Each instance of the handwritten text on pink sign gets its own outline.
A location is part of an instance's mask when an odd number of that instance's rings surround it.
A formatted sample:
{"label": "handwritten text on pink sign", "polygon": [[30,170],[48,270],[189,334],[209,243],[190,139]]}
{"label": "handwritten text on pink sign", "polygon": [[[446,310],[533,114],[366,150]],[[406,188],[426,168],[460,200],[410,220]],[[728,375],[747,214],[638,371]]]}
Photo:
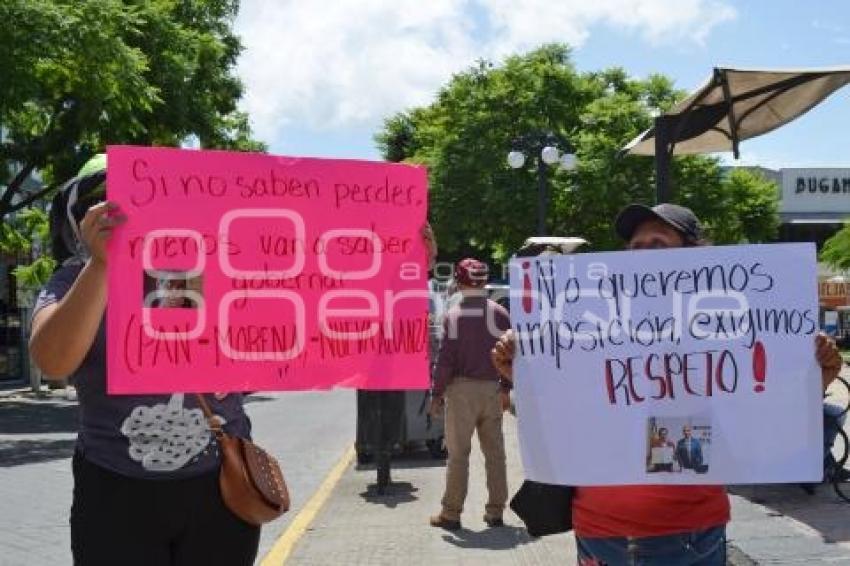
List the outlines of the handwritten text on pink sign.
{"label": "handwritten text on pink sign", "polygon": [[337,386],[380,389],[422,389],[428,386],[426,255],[420,234],[427,210],[426,172],[422,167],[359,161],[287,158],[257,154],[116,146],[108,149],[108,196],[129,218],[109,244],[108,375],[110,393],[162,393],[178,391],[242,391],[323,389]]}

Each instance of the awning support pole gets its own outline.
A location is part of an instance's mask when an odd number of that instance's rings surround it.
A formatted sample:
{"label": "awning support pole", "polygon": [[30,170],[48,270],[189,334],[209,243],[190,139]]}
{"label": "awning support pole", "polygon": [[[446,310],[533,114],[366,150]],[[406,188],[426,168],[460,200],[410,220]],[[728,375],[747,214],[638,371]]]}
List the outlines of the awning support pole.
{"label": "awning support pole", "polygon": [[670,200],[670,193],[669,172],[671,156],[669,151],[670,141],[670,120],[668,116],[661,115],[654,118],[655,161],[656,204],[667,202]]}

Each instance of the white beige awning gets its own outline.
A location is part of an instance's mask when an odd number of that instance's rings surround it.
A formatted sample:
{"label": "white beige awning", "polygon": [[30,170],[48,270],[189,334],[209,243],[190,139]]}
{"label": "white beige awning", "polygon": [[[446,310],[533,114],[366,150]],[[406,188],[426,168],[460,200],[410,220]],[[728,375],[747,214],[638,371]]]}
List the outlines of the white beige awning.
{"label": "white beige awning", "polygon": [[[674,144],[672,154],[692,154],[731,151],[738,157],[739,142],[771,131],[801,116],[835,91],[850,82],[850,67],[818,69],[774,70],[715,68],[707,83],[663,115],[672,119],[670,141]],[[623,148],[624,152],[639,155],[655,155],[655,129],[651,128],[638,136]]]}

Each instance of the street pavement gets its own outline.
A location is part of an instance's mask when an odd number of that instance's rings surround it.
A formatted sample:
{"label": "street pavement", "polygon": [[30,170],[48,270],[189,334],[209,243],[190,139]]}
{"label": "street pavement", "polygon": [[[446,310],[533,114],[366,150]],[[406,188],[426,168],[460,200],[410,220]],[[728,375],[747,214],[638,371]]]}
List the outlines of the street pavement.
{"label": "street pavement", "polygon": [[71,564],[68,518],[71,501],[72,481],[70,459],[73,452],[76,426],[77,405],[61,398],[38,400],[17,397],[0,400],[0,565],[7,566]]}
{"label": "street pavement", "polygon": [[292,508],[283,517],[263,527],[258,557],[264,556],[324,480],[326,475],[351,445],[355,436],[356,406],[355,392],[346,390],[337,391],[258,394],[249,396],[246,409],[252,420],[254,440],[278,459],[281,464],[290,493]]}
{"label": "street pavement", "polygon": [[[337,564],[378,566],[399,564],[431,566],[440,564],[485,565],[559,565],[575,563],[575,542],[572,534],[531,539],[525,532],[519,519],[509,510],[505,514],[506,528],[488,529],[482,519],[485,493],[483,461],[476,440],[470,464],[470,484],[462,530],[454,533],[428,526],[428,516],[437,513],[444,483],[445,467],[424,455],[395,462],[391,491],[383,497],[375,493],[375,469],[352,466],[341,479],[332,495],[293,550],[285,564],[311,566]],[[755,564],[809,564],[850,565],[850,505],[837,497],[831,486],[819,485],[812,496],[796,485],[768,485],[764,486],[737,486],[730,489],[732,504],[732,521],[727,528],[729,564],[744,566]],[[523,476],[518,454],[515,419],[506,416],[505,425],[510,491],[514,492],[522,482]],[[833,401],[847,403],[847,392],[836,388]],[[269,560],[262,566],[279,566]]]}
{"label": "street pavement", "polygon": [[[489,529],[483,521],[485,499],[483,459],[475,440],[470,462],[470,479],[465,511],[462,518],[463,530],[452,532],[431,527],[428,523],[429,516],[439,513],[445,474],[444,462],[432,459],[428,453],[394,462],[392,476],[393,484],[385,496],[378,495],[375,490],[376,473],[373,466],[359,468],[353,465],[340,481],[326,505],[296,546],[287,563],[293,565],[425,565],[521,565],[575,564],[575,543],[571,536],[556,536],[533,539],[525,532],[520,521],[510,512],[505,514],[506,527]],[[515,420],[508,415],[505,420],[509,491],[514,492],[522,482],[522,471],[517,450]]]}
{"label": "street pavement", "polygon": [[[734,486],[729,489],[732,494],[732,521],[727,530],[731,542],[745,559],[740,559],[739,564],[850,564],[850,504],[837,497],[831,485],[822,484],[816,487],[814,494],[809,494],[799,485],[787,485]],[[849,404],[848,391],[840,386],[833,386],[829,392],[829,401],[842,406]],[[845,482],[843,492],[850,497],[850,484]],[[846,366],[842,375],[846,380],[850,375]],[[850,432],[850,421],[845,426],[845,431]],[[850,468],[850,461],[845,466]]]}
{"label": "street pavement", "polygon": [[[0,393],[0,566],[71,565],[68,519],[73,485],[70,459],[73,453],[78,406],[56,393],[47,398],[36,399],[29,395]],[[355,399],[353,392],[341,390],[326,392],[285,393],[264,393],[250,396],[246,408],[253,421],[255,441],[280,459],[292,497],[292,511],[263,528],[259,557],[267,552],[323,481],[326,475],[350,446],[354,437]]]}
{"label": "street pavement", "polygon": [[[395,462],[390,492],[382,497],[375,492],[375,468],[348,465],[337,482],[325,482],[329,473],[348,452],[354,438],[355,402],[353,391],[254,394],[247,405],[257,442],[281,460],[292,495],[293,510],[263,529],[258,565],[278,566],[268,553],[282,540],[288,545],[286,565],[509,564],[535,565],[575,563],[574,539],[570,534],[533,539],[526,535],[517,517],[507,511],[505,528],[487,529],[482,519],[485,498],[483,462],[475,442],[471,459],[470,488],[461,531],[453,533],[428,526],[428,517],[438,512],[445,471],[443,463],[422,451]],[[45,400],[0,393],[0,566],[59,565],[70,564],[68,516],[72,485],[70,466],[77,410],[76,403],[55,395]],[[737,486],[732,489],[733,520],[728,529],[731,564],[850,564],[850,504],[841,502],[829,486],[820,486],[809,496],[798,486],[777,486]],[[505,417],[511,492],[521,484],[522,472],[517,451],[515,419]],[[327,497],[308,514],[304,508],[312,496],[327,488]]]}

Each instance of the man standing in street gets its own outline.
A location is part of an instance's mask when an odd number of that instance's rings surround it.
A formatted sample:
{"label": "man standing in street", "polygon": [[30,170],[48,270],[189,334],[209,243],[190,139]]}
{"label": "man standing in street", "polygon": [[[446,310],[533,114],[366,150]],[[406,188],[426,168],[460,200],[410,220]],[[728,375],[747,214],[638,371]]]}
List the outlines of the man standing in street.
{"label": "man standing in street", "polygon": [[429,520],[432,526],[455,530],[461,527],[460,519],[468,486],[469,458],[473,433],[477,430],[485,462],[486,479],[489,497],[485,509],[484,522],[491,527],[503,526],[502,514],[508,497],[502,417],[510,385],[502,384],[489,354],[500,335],[510,326],[509,315],[505,309],[487,298],[484,289],[488,275],[487,265],[475,259],[463,259],[456,267],[454,276],[463,299],[446,314],[443,340],[437,362],[431,413],[436,416],[442,412],[445,394],[445,435],[448,454],[446,483],[441,512]]}

